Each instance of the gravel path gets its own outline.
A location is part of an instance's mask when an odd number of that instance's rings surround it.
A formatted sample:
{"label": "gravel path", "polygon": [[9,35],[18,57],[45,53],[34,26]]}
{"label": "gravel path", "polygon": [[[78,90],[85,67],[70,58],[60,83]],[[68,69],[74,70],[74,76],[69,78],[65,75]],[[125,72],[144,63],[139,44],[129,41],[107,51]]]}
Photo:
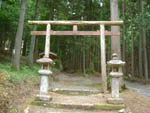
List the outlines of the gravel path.
{"label": "gravel path", "polygon": [[97,87],[99,86],[97,85],[101,83],[100,77],[94,77],[96,76],[90,77],[84,77],[80,75],[80,77],[78,74],[74,74],[60,73],[62,74],[58,74],[53,77],[56,79],[56,80],[50,83],[49,91],[50,90],[56,90],[60,89],[58,90],[69,91],[75,91],[79,92],[81,91],[88,92],[92,92],[99,93],[101,90],[101,86]]}
{"label": "gravel path", "polygon": [[133,82],[126,81],[125,83],[127,87],[128,88],[134,90],[141,95],[145,97],[146,97],[150,98],[150,85],[148,84],[146,85],[141,83]]}

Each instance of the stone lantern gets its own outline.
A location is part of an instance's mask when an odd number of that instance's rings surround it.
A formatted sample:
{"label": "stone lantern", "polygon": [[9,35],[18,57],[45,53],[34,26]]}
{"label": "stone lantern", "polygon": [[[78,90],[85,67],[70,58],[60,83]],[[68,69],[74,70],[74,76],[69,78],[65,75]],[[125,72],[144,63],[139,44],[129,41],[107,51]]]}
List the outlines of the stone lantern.
{"label": "stone lantern", "polygon": [[52,72],[50,68],[52,64],[53,65],[54,64],[53,60],[47,57],[44,57],[39,59],[38,58],[37,63],[42,64],[42,67],[41,68],[38,72],[41,76],[40,93],[40,95],[38,96],[40,99],[41,100],[48,101],[52,98],[49,96],[48,95],[49,81],[48,76],[53,74],[52,73]]}
{"label": "stone lantern", "polygon": [[109,74],[109,75],[112,79],[111,84],[111,98],[108,98],[108,103],[115,104],[121,104],[123,103],[123,99],[119,97],[119,88],[120,84],[119,86],[120,79],[123,75],[122,70],[122,66],[126,65],[124,64],[126,63],[120,60],[119,59],[117,54],[115,52],[112,56],[112,60],[111,60],[107,62],[108,66],[109,66],[113,69],[112,70]]}

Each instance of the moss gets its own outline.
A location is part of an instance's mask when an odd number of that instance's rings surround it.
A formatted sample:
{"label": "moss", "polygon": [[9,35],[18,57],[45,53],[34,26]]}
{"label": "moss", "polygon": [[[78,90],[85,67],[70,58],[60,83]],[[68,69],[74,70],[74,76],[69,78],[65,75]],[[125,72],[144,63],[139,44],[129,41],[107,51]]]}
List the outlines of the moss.
{"label": "moss", "polygon": [[65,108],[70,109],[74,108],[75,109],[82,109],[97,110],[106,110],[110,111],[119,110],[125,108],[125,105],[124,104],[118,105],[104,103],[100,103],[96,104],[95,105],[90,107],[88,105],[87,107],[82,105],[81,106],[77,105],[76,107],[76,105],[72,105],[60,104],[55,104],[48,102],[39,101],[35,101],[30,104],[36,106],[48,107],[46,108],[52,107],[50,108],[64,109]]}
{"label": "moss", "polygon": [[45,104],[40,101],[35,101],[31,102],[31,105],[38,106],[43,106],[43,104]]}
{"label": "moss", "polygon": [[91,85],[91,87],[95,88],[99,88],[103,86],[102,85],[101,83],[99,83]]}
{"label": "moss", "polygon": [[103,110],[111,110],[109,111],[115,110],[119,110],[125,108],[125,105],[123,104],[119,105],[109,104],[103,104],[99,103],[99,104],[94,105],[94,109],[100,110],[98,109]]}
{"label": "moss", "polygon": [[51,102],[38,101],[33,101],[32,103],[31,101],[31,106],[37,106],[49,108],[54,108],[61,109],[66,108],[62,105],[56,104],[49,103]]}

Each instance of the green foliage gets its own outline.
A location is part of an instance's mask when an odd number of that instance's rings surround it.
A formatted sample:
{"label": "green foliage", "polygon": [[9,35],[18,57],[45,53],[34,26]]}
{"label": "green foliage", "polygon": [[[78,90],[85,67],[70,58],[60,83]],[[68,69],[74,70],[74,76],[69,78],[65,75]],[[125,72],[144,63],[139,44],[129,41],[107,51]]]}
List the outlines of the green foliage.
{"label": "green foliage", "polygon": [[108,90],[111,90],[111,78],[109,77],[107,77],[107,86]]}
{"label": "green foliage", "polygon": [[63,69],[62,63],[60,59],[58,59],[54,61],[55,63],[55,65],[53,67],[54,71],[55,69],[59,71],[60,71],[64,70]]}
{"label": "green foliage", "polygon": [[85,77],[89,77],[89,74],[85,73],[82,75]]}
{"label": "green foliage", "polygon": [[[58,65],[56,66],[59,70],[66,69],[72,69],[75,71],[81,71],[86,70],[86,73],[88,73],[96,71],[100,71],[100,42],[99,37],[79,36],[52,36],[51,41],[51,51],[55,52],[59,57]],[[105,20],[110,20],[110,0],[41,0],[39,10],[40,11],[39,16],[39,20],[92,20],[96,21]],[[120,19],[125,21],[125,26],[126,30],[125,35],[125,40],[121,34],[121,47],[123,47],[124,41],[126,45],[126,56],[128,60],[126,61],[130,68],[131,57],[132,51],[131,46],[132,48],[131,38],[133,33],[134,43],[134,49],[138,50],[139,46],[139,38],[141,34],[139,25],[141,24],[142,16],[146,19],[144,24],[146,31],[146,41],[147,49],[150,50],[150,25],[149,27],[150,21],[150,2],[147,0],[145,0],[144,10],[145,10],[144,14],[141,14],[139,1],[133,0],[118,0],[120,13]],[[5,44],[11,51],[13,48],[19,17],[20,8],[21,0],[3,0],[1,9],[0,10],[0,49]],[[27,56],[29,51],[31,37],[30,32],[34,27],[26,22],[29,20],[34,20],[35,14],[36,4],[36,0],[27,0],[26,13],[25,22],[24,27],[23,40],[27,40],[26,47],[25,45]],[[39,53],[44,51],[45,45],[45,40],[44,36],[37,36],[39,41],[38,46]],[[106,39],[106,43],[107,59],[105,60],[110,60],[111,52],[111,36]],[[72,30],[72,26],[52,26],[52,30],[56,30],[60,31],[67,30]],[[78,29],[82,31],[85,30],[99,30],[99,26],[79,26]],[[38,26],[36,30],[43,31],[47,28],[44,26]],[[125,1],[125,13],[123,16],[123,4]],[[85,69],[83,69],[84,54],[85,52]],[[138,56],[138,52],[135,50],[135,57]],[[106,30],[110,30],[110,27],[106,26]],[[123,30],[121,26],[121,33]],[[134,58],[137,60],[139,58]]]}
{"label": "green foliage", "polygon": [[21,80],[26,80],[32,77],[37,77],[38,73],[37,73],[39,68],[41,67],[37,66],[37,65],[32,67],[32,68],[25,65],[22,65],[21,70],[17,71],[15,71],[11,68],[11,64],[7,63],[9,64],[0,64],[0,71],[5,73],[5,74],[9,75],[8,80],[11,82],[15,82],[15,83],[20,81]]}
{"label": "green foliage", "polygon": [[12,109],[12,113],[18,113],[17,109]]}

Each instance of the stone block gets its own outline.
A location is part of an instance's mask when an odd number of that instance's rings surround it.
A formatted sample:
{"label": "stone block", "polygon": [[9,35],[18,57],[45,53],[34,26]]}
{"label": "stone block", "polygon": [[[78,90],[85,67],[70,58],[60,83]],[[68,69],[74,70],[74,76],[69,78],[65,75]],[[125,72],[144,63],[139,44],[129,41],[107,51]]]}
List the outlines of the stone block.
{"label": "stone block", "polygon": [[47,102],[52,100],[52,97],[49,95],[36,95],[35,100],[36,101],[43,101]]}
{"label": "stone block", "polygon": [[109,104],[123,104],[124,102],[125,101],[121,98],[108,98],[107,101]]}

